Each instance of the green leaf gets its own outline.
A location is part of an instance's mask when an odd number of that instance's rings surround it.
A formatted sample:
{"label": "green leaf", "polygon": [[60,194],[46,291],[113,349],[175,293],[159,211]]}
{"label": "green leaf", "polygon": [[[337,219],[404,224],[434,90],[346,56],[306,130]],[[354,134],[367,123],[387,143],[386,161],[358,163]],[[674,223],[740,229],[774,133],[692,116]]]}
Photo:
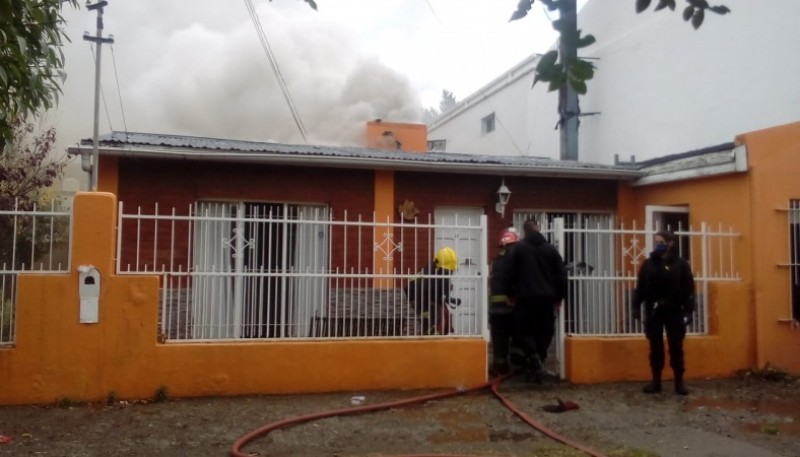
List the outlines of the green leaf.
{"label": "green leaf", "polygon": [[658,11],[668,7],[670,10],[674,11],[675,7],[676,7],[675,2],[675,0],[659,0],[659,2],[654,11]]}
{"label": "green leaf", "polygon": [[694,7],[692,6],[687,6],[684,10],[682,14],[683,20],[685,21],[689,21],[692,17],[694,13]]}
{"label": "green leaf", "polygon": [[687,0],[688,3],[696,8],[703,9],[708,8],[709,6],[708,2],[705,0]]}
{"label": "green leaf", "polygon": [[596,41],[595,37],[593,35],[589,34],[579,39],[575,46],[578,48],[583,48],[591,45],[595,43]]}
{"label": "green leaf", "polygon": [[704,20],[704,10],[702,9],[697,9],[693,16],[692,17],[692,22],[691,22],[694,29],[698,29],[702,24]]}
{"label": "green leaf", "polygon": [[553,50],[548,52],[542,56],[537,64],[536,69],[536,73],[546,73],[552,71],[555,65],[558,58],[558,50]]}
{"label": "green leaf", "polygon": [[729,8],[723,5],[719,5],[721,6],[713,6],[709,7],[710,10],[718,14],[724,15],[730,13],[731,11]]}
{"label": "green leaf", "polygon": [[569,67],[569,71],[571,76],[576,79],[585,81],[593,78],[594,72],[594,65],[586,60],[578,59],[573,61]]}
{"label": "green leaf", "polygon": [[569,84],[570,82],[570,85],[577,93],[582,95],[586,94],[587,90],[587,86],[585,82],[583,81],[578,80],[570,79]]}
{"label": "green leaf", "polygon": [[555,91],[559,89],[565,84],[566,80],[565,76],[564,78],[560,78],[551,80],[549,83],[548,87],[548,91],[551,92]]}
{"label": "green leaf", "polygon": [[513,12],[509,22],[520,19],[526,17],[528,12],[531,8],[534,0],[520,0],[517,6],[517,9]]}
{"label": "green leaf", "polygon": [[5,70],[1,65],[0,68],[0,83],[1,81],[4,87],[8,82],[8,78],[7,74]]}
{"label": "green leaf", "polygon": [[26,39],[22,36],[17,36],[17,40],[19,48],[20,54],[23,55],[27,54],[27,43]]}
{"label": "green leaf", "polygon": [[636,7],[636,13],[640,13],[644,11],[650,6],[651,0],[636,0],[635,9]]}

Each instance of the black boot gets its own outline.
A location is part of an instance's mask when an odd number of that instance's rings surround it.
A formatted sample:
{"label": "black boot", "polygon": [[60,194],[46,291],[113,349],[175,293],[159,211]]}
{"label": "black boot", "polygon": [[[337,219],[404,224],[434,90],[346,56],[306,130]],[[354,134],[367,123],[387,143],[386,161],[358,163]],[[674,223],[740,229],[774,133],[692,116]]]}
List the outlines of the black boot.
{"label": "black boot", "polygon": [[689,392],[685,386],[682,376],[676,376],[674,382],[674,390],[676,394],[684,396],[689,395]]}
{"label": "black boot", "polygon": [[528,367],[530,371],[526,374],[526,380],[538,384],[542,384],[545,373],[542,362],[538,355],[536,354],[531,356]]}
{"label": "black boot", "polygon": [[654,372],[652,375],[652,381],[643,387],[643,392],[647,394],[653,394],[661,392],[662,388],[661,383],[661,374]]}

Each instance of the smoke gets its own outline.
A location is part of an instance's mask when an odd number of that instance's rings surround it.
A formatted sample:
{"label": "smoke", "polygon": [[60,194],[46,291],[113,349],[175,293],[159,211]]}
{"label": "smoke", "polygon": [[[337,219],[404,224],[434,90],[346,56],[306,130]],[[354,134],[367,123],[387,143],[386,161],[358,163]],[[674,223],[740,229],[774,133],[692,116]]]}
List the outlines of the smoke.
{"label": "smoke", "polygon": [[[292,143],[303,141],[243,2],[177,2],[136,1],[109,4],[105,11],[106,32],[115,35],[114,55],[103,49],[103,85],[108,115],[102,114],[100,131],[123,130],[122,111],[129,131],[177,134]],[[311,144],[364,145],[365,122],[378,118],[396,122],[420,122],[421,103],[409,79],[384,65],[378,56],[364,56],[349,33],[340,26],[326,21],[301,2],[283,0],[256,4],[256,11]],[[72,43],[67,51],[68,86],[64,90],[67,107],[60,109],[61,136],[71,143],[91,136],[91,124],[87,123],[93,82],[88,70],[93,68],[93,63],[85,61],[87,44],[78,37],[85,29],[94,35],[93,13],[82,10],[70,14],[76,21],[70,25]],[[118,102],[114,63],[122,102]]]}

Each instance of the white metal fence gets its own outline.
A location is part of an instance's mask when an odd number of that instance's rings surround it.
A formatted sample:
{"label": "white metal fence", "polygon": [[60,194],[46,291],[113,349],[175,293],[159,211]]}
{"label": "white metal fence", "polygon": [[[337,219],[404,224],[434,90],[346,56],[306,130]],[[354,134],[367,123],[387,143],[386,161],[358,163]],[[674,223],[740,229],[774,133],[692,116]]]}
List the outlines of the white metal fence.
{"label": "white metal fence", "polygon": [[0,206],[0,345],[13,345],[15,341],[16,325],[15,326],[17,281],[19,275],[27,272],[48,273],[64,273],[69,271],[70,260],[71,198],[54,198],[44,207],[18,200],[4,208]]}
{"label": "white metal fence", "polygon": [[[486,282],[486,217],[469,220],[388,223],[347,217],[337,221],[326,206],[235,202],[199,202],[180,213],[174,208],[162,214],[157,205],[147,213],[139,207],[135,213],[125,214],[122,202],[119,207],[117,269],[119,274],[157,274],[161,277],[160,336],[163,340],[217,340],[224,339],[418,337],[431,335],[430,328],[443,318],[452,320],[450,336],[483,336],[485,326]],[[444,314],[430,313],[427,321],[403,290],[433,258],[436,251],[443,246],[451,246],[464,261],[452,277],[452,294],[462,302]],[[434,280],[438,277],[428,274],[421,278]]]}
{"label": "white metal fence", "polygon": [[[615,229],[613,218],[576,220],[567,226],[565,218],[556,218],[546,231],[564,256],[570,273],[568,297],[564,309],[564,333],[576,335],[623,335],[643,332],[642,309],[634,308],[633,297],[639,268],[651,252],[650,242],[656,231],[621,225]],[[708,333],[708,283],[714,281],[736,281],[741,278],[735,268],[734,246],[740,235],[731,230],[711,229],[703,222],[698,230],[691,228],[673,231],[677,238],[679,254],[690,262],[695,279],[696,303],[693,322],[688,329],[689,333]]]}

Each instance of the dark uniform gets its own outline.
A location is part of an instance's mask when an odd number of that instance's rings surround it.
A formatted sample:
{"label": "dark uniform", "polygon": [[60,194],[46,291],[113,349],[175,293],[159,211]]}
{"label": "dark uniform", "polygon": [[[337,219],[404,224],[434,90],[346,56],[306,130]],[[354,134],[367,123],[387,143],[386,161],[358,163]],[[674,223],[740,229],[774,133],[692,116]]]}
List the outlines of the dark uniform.
{"label": "dark uniform", "polygon": [[562,258],[556,249],[537,231],[533,231],[517,244],[512,252],[514,275],[515,298],[514,315],[514,340],[523,350],[530,361],[529,367],[535,381],[540,381],[544,372],[542,365],[547,356],[548,350],[555,332],[556,306],[566,297],[568,284],[567,274]]}
{"label": "dark uniform", "polygon": [[501,248],[491,265],[490,287],[489,320],[492,349],[493,370],[499,374],[504,374],[510,371],[509,360],[508,361],[510,345],[513,332],[513,302],[509,299],[513,294],[513,261],[511,255],[513,244]]}
{"label": "dark uniform", "polygon": [[409,283],[406,289],[407,298],[414,303],[417,315],[421,317],[423,334],[449,334],[451,330],[450,313],[447,308],[448,303],[460,304],[460,299],[450,298],[451,284],[451,275],[444,268],[436,268],[435,263],[431,263],[420,271],[420,276]]}
{"label": "dark uniform", "polygon": [[684,395],[688,393],[683,386],[684,363],[683,342],[686,331],[686,325],[690,320],[695,307],[694,298],[694,281],[690,266],[687,261],[672,251],[665,255],[654,251],[644,263],[639,272],[633,305],[638,309],[643,302],[645,334],[650,344],[649,360],[652,374],[652,382],[645,387],[645,393],[653,393],[661,390],[661,375],[665,362],[663,335],[666,330],[671,366],[675,379],[675,391]]}

